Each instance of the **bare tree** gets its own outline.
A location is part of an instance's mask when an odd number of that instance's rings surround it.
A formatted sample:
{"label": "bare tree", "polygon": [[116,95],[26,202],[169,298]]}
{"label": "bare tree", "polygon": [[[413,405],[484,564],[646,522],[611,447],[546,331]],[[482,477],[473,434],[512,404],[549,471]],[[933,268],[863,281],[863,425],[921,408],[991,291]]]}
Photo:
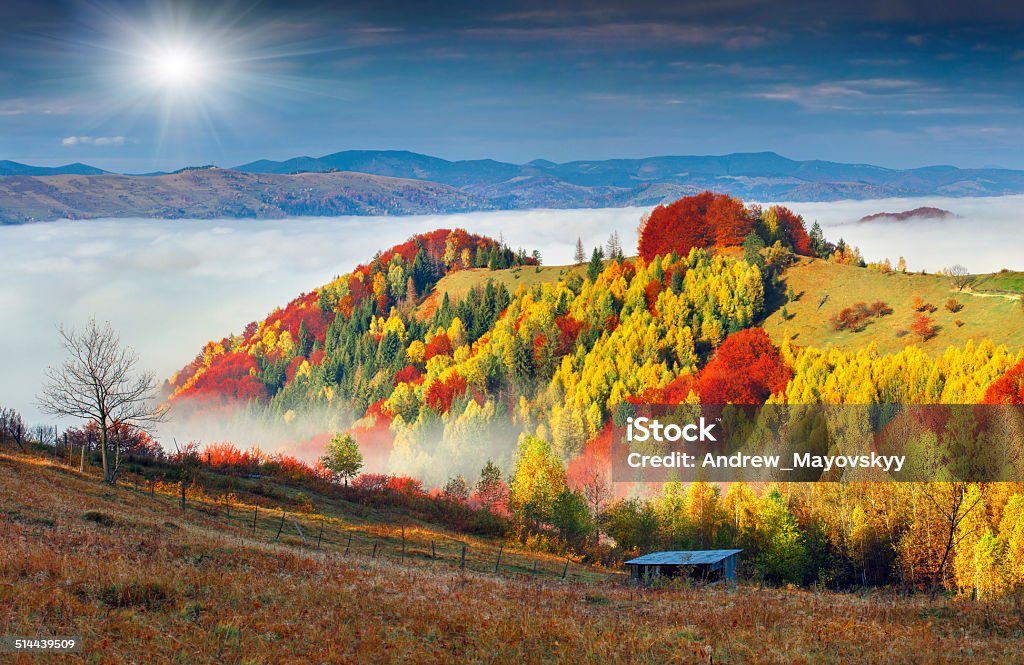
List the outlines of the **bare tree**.
{"label": "bare tree", "polygon": [[576,265],[582,265],[586,261],[586,257],[582,239],[578,237],[574,256],[574,261]]}
{"label": "bare tree", "polygon": [[607,479],[608,474],[606,469],[601,468],[596,462],[590,461],[583,473],[583,486],[584,494],[594,520],[595,530],[595,545],[600,542],[601,525],[607,503],[612,498],[612,494]]}
{"label": "bare tree", "polygon": [[26,435],[26,426],[20,414],[14,408],[0,408],[0,444],[5,443],[8,435],[13,439],[20,449],[24,450],[24,439]]}
{"label": "bare tree", "polygon": [[942,548],[942,556],[934,572],[934,589],[944,580],[947,564],[958,542],[963,536],[958,534],[958,526],[970,513],[981,505],[982,496],[979,492],[972,497],[968,495],[969,483],[963,482],[943,482],[941,483],[925,483],[923,494],[934,506],[941,517],[943,525],[944,542]]}
{"label": "bare tree", "polygon": [[56,444],[56,440],[54,437],[54,430],[50,426],[44,425],[35,425],[30,429],[31,439],[36,441],[42,445],[48,445],[51,438],[54,438]]}
{"label": "bare tree", "polygon": [[51,414],[95,422],[99,430],[99,442],[105,483],[115,483],[120,463],[120,448],[109,434],[124,427],[145,431],[165,417],[165,410],[152,405],[156,384],[155,376],[150,372],[137,372],[138,355],[129,348],[121,346],[120,339],[108,322],[100,325],[92,318],[82,330],[58,328],[69,356],[61,366],[47,368],[47,383],[38,399],[40,407]]}
{"label": "bare tree", "polygon": [[970,285],[975,280],[964,265],[956,264],[946,269],[946,272],[950,278],[953,287],[960,291]]}
{"label": "bare tree", "polygon": [[617,232],[617,230],[610,235],[606,245],[606,253],[609,259],[615,261],[622,261],[624,257],[621,241]]}

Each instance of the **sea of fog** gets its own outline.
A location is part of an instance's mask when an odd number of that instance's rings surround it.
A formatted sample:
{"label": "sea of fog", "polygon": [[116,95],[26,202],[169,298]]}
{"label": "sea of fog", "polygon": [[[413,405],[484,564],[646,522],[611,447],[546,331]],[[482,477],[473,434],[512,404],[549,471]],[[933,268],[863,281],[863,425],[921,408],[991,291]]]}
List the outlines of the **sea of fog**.
{"label": "sea of fog", "polygon": [[[0,395],[0,404],[21,410],[30,424],[53,423],[54,418],[41,414],[35,404],[46,366],[63,358],[55,326],[61,323],[79,325],[91,316],[112,322],[124,341],[138,351],[145,366],[164,378],[191,360],[205,341],[241,331],[247,322],[261,319],[276,307],[371,258],[376,251],[397,244],[417,232],[455,227],[503,238],[512,248],[539,249],[546,264],[570,263],[578,236],[590,250],[617,230],[627,248],[634,246],[638,221],[646,209],[628,209],[515,211],[405,217],[300,218],[281,220],[113,220],[69,221],[0,227]],[[921,199],[787,204],[811,223],[819,220],[831,240],[841,238],[860,247],[868,260],[905,256],[910,269],[936,270],[958,262],[977,273],[1006,267],[1024,269],[1024,245],[1021,241],[1023,197],[965,199]],[[860,224],[854,221],[870,213],[905,210],[928,205],[950,210],[962,218],[948,221]],[[174,434],[173,420],[161,429],[163,436]]]}

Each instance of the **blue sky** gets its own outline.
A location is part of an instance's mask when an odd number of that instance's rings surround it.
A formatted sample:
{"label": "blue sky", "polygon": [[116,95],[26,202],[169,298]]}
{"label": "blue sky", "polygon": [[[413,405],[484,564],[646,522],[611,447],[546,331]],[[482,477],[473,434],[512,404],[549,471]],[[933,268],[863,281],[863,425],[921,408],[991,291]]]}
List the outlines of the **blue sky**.
{"label": "blue sky", "polygon": [[[517,162],[772,150],[792,158],[874,163],[895,168],[939,164],[1024,168],[1024,6],[986,0],[939,3],[901,0],[858,2],[727,0],[677,3],[649,2],[447,2],[442,10],[427,2],[269,3],[91,2],[4,0],[0,13],[0,158],[45,165],[80,161],[117,171],[140,172],[207,163],[229,166],[256,159],[322,154],[347,149],[406,149],[452,159],[489,158]],[[171,82],[161,69],[168,54],[187,54],[188,71]]]}

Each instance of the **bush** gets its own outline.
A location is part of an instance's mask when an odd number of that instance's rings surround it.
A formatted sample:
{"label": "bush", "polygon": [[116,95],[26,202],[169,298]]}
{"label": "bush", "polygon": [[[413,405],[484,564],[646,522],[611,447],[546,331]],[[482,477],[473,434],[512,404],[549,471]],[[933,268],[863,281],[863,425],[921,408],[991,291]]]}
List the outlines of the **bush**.
{"label": "bush", "polygon": [[838,331],[847,330],[854,332],[859,332],[865,329],[870,318],[878,318],[892,313],[892,309],[883,301],[878,301],[869,306],[864,302],[857,302],[853,306],[842,309],[832,319],[833,328]]}
{"label": "bush", "polygon": [[945,304],[945,309],[952,313],[956,313],[962,310],[963,306],[958,300],[954,299],[949,299]]}
{"label": "bush", "polygon": [[83,520],[93,522],[105,526],[111,526],[116,523],[116,519],[109,514],[98,510],[90,510],[83,513],[82,518]]}
{"label": "bush", "polygon": [[930,339],[936,335],[938,331],[938,327],[934,323],[931,317],[924,314],[919,314],[915,320],[911,327],[912,332],[923,341]]}

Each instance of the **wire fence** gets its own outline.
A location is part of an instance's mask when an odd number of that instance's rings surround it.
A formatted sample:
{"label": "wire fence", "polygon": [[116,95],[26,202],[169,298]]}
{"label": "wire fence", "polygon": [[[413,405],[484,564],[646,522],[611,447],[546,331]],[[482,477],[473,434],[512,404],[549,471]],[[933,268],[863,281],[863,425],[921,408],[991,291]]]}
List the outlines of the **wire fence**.
{"label": "wire fence", "polygon": [[171,518],[198,518],[224,534],[259,543],[281,545],[303,550],[392,562],[415,567],[446,569],[455,572],[525,577],[540,580],[574,582],[612,578],[616,574],[596,571],[565,556],[535,553],[488,542],[481,539],[444,534],[415,524],[354,523],[343,518],[311,511],[291,510],[242,501],[230,491],[213,494],[199,483],[159,480],[151,476],[123,472],[117,484],[156,503]]}

